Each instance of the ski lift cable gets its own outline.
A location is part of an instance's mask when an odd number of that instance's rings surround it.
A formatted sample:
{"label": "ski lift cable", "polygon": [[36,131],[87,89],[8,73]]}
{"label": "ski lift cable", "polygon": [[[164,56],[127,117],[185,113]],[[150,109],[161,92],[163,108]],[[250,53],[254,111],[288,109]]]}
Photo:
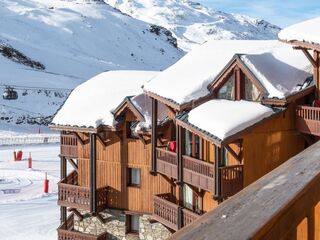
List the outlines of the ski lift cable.
{"label": "ski lift cable", "polygon": [[34,87],[26,86],[16,85],[4,84],[0,84],[0,87],[4,88],[9,86],[10,87],[17,89],[24,90],[46,90],[51,91],[49,90],[56,91],[54,90],[67,91],[72,91],[72,89],[64,88],[50,88],[40,87],[32,86]]}

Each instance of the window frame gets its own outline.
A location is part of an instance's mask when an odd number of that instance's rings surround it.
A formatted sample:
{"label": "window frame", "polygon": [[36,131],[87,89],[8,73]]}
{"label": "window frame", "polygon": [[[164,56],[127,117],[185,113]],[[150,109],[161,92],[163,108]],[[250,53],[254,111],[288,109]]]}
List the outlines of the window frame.
{"label": "window frame", "polygon": [[[141,186],[141,169],[136,167],[128,167],[127,172],[127,186],[130,187],[135,187],[140,188]],[[139,184],[133,183],[132,182],[132,170],[135,169],[139,171]]]}
{"label": "window frame", "polygon": [[[140,215],[138,214],[133,214],[129,213],[131,214],[126,214],[125,218],[125,222],[126,234],[129,235],[139,235],[140,229]],[[138,219],[138,230],[133,230],[132,227],[132,217],[137,217]]]}

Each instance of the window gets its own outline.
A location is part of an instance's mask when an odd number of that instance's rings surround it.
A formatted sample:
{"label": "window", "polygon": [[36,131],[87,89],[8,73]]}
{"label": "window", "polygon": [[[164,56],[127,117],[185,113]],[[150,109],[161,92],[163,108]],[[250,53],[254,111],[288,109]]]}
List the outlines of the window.
{"label": "window", "polygon": [[140,220],[139,215],[126,215],[126,233],[133,234],[139,234],[139,230],[140,226],[139,221]]}
{"label": "window", "polygon": [[138,168],[129,168],[128,171],[128,186],[134,186],[139,187],[140,185],[140,169]]}
{"label": "window", "polygon": [[200,137],[191,132],[186,130],[185,133],[185,154],[189,156],[191,156],[198,159],[200,158]]}
{"label": "window", "polygon": [[218,91],[218,98],[221,99],[234,100],[234,96],[235,82],[234,74],[232,74],[232,75],[229,79]]}
{"label": "window", "polygon": [[259,91],[253,83],[246,77],[245,78],[245,94],[244,99],[250,101],[257,101],[261,100],[261,95]]}
{"label": "window", "polygon": [[183,187],[183,203],[184,207],[185,207],[198,213],[202,213],[202,198],[197,195],[187,184],[184,184]]}

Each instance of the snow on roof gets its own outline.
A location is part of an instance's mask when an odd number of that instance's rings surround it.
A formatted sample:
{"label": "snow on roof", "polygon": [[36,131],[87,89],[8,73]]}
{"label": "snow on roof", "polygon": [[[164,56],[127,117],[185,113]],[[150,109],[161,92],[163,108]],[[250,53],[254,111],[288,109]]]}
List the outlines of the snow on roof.
{"label": "snow on roof", "polygon": [[193,125],[217,137],[221,140],[223,140],[259,122],[265,118],[270,116],[274,113],[273,109],[256,102],[251,102],[242,100],[240,101],[218,100],[211,100],[190,111],[188,115],[188,123]]}
{"label": "snow on roof", "polygon": [[125,97],[135,95],[142,93],[141,87],[143,83],[155,76],[159,72],[149,71],[110,71],[99,74],[74,89],[62,107],[57,113],[53,119],[52,124],[61,125],[83,127],[93,127],[95,128],[101,125],[113,126],[114,118],[111,112],[112,112]]}
{"label": "snow on roof", "polygon": [[314,44],[320,44],[320,17],[317,17],[312,19],[292,25],[282,30],[278,35],[279,39],[287,41],[302,41]]}
{"label": "snow on roof", "polygon": [[303,84],[307,77],[311,75],[311,65],[300,51],[294,51],[291,47],[284,43],[277,41],[227,40],[218,41],[214,40],[204,44],[188,54],[179,61],[152,79],[144,85],[144,90],[151,92],[171,100],[180,105],[192,101],[209,94],[207,87],[219,74],[224,69],[236,53],[242,55],[242,59],[257,78],[267,90],[269,98],[277,97],[282,98],[296,90],[297,84]]}
{"label": "snow on roof", "polygon": [[266,89],[269,95],[266,97],[273,98],[283,98],[308,86],[304,84],[307,78],[312,76],[312,66],[308,60],[301,51],[294,51],[290,45],[279,42],[278,46],[265,53],[257,54],[252,54],[242,55],[240,58]]}
{"label": "snow on roof", "polygon": [[168,99],[172,100],[178,104],[182,104],[203,97],[209,93],[207,87],[216,77],[232,58],[236,53],[240,54],[259,53],[267,51],[280,43],[277,41],[241,40],[211,40],[196,48],[176,63],[162,72],[156,77],[148,82],[144,86],[144,90],[150,92],[154,93]]}

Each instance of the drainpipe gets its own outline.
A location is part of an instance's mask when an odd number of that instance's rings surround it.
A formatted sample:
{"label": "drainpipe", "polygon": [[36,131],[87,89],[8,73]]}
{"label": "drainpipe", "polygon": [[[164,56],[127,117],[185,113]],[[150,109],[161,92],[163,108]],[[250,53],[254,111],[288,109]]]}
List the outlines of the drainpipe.
{"label": "drainpipe", "polygon": [[151,143],[152,151],[151,162],[152,160],[151,167],[151,172],[149,172],[153,175],[157,175],[157,165],[156,160],[157,156],[156,152],[157,142],[157,134],[158,136],[157,129],[158,110],[158,102],[157,100],[152,98],[152,124]]}
{"label": "drainpipe", "polygon": [[92,133],[90,135],[90,212],[93,216],[94,215],[97,213],[97,207],[96,202],[97,204],[96,193],[96,134]]}

